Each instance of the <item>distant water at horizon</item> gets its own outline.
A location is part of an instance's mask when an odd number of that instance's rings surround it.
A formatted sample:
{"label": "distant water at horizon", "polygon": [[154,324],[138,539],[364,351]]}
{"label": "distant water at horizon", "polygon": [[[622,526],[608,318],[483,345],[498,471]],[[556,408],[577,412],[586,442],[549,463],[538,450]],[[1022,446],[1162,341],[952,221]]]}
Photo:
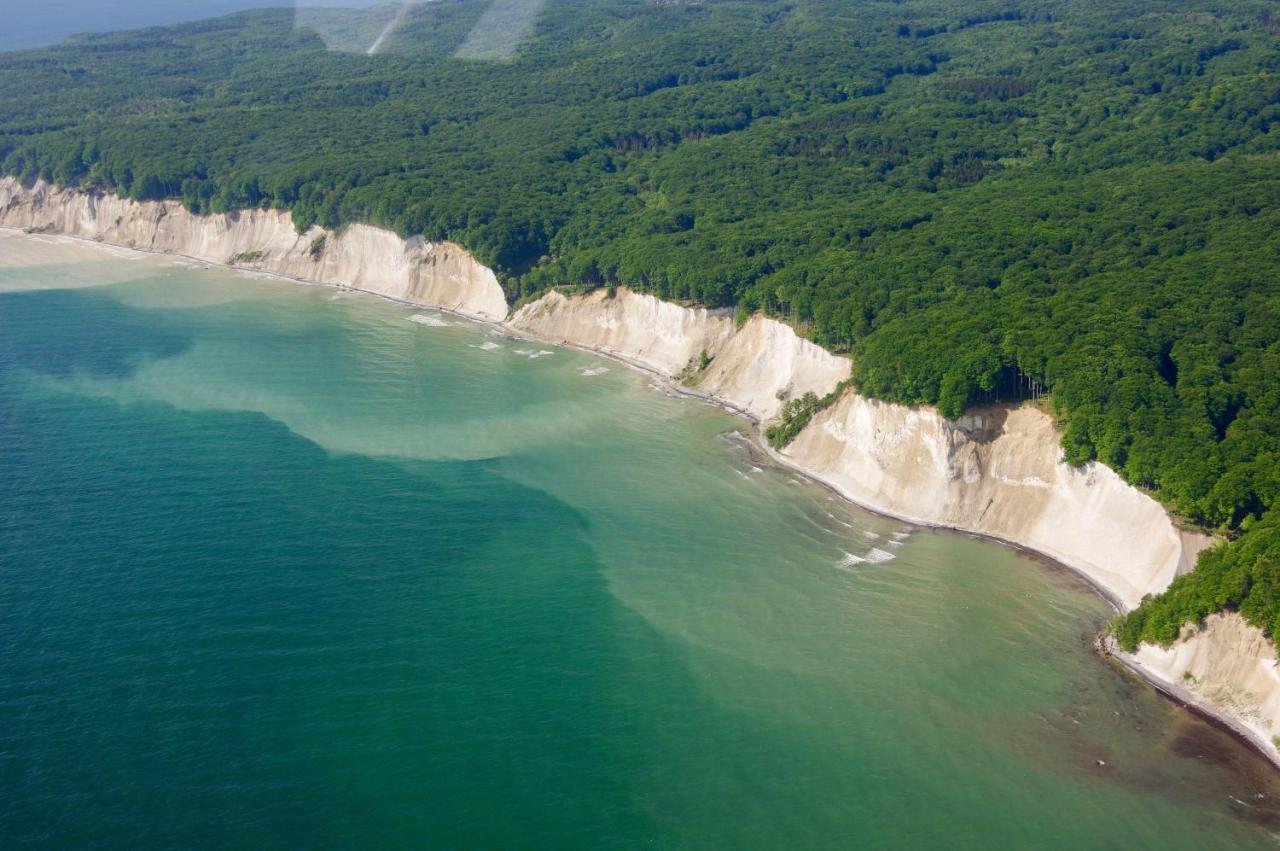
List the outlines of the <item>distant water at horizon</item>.
{"label": "distant water at horizon", "polygon": [[246,10],[272,8],[302,8],[332,6],[356,8],[374,5],[382,0],[277,0],[126,0],[114,0],[108,3],[96,0],[11,0],[2,13],[4,26],[0,31],[0,52],[29,49],[54,45],[74,34],[137,29],[211,18]]}
{"label": "distant water at horizon", "polygon": [[738,419],[703,403],[667,395],[645,376],[585,353],[520,341],[456,317],[342,292],[55,238],[0,233],[0,712],[0,839],[6,846],[744,848],[889,847],[1274,847],[1280,827],[1280,781],[1261,757],[1094,654],[1089,643],[1110,612],[1078,579],[1005,547],[959,534],[912,527],[864,512],[758,456]]}

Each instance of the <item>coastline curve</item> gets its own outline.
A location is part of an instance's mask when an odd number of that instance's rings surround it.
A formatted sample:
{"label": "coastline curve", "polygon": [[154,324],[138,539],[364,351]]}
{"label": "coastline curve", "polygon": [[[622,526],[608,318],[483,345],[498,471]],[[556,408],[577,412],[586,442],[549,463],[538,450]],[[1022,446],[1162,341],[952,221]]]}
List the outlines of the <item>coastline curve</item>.
{"label": "coastline curve", "polygon": [[[1064,462],[1053,417],[1030,406],[990,406],[950,423],[933,410],[868,399],[847,388],[781,452],[766,445],[760,431],[788,399],[832,393],[848,376],[851,362],[802,338],[783,322],[757,315],[738,326],[726,312],[675,304],[623,288],[571,296],[553,291],[511,312],[495,274],[457,244],[407,238],[364,224],[333,232],[316,227],[298,235],[287,211],[255,209],[208,216],[193,215],[176,202],[142,201],[1,177],[0,227],[59,235],[365,292],[402,303],[446,310],[520,336],[591,351],[652,374],[677,392],[718,405],[751,421],[755,438],[769,457],[866,509],[912,523],[976,534],[1040,555],[1080,575],[1119,611],[1130,609],[1189,569],[1211,537],[1179,528],[1158,503],[1097,461],[1077,470]],[[1101,641],[1102,648],[1164,693],[1215,718],[1280,766],[1275,731],[1280,730],[1280,683],[1274,646],[1255,628],[1236,616],[1213,616],[1170,648],[1143,646],[1132,655]]]}

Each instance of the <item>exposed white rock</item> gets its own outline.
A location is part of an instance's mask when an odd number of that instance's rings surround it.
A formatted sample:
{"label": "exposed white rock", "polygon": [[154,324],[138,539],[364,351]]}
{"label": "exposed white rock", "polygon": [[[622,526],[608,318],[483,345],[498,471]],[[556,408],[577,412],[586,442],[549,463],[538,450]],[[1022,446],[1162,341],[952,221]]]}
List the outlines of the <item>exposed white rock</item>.
{"label": "exposed white rock", "polygon": [[586,295],[570,297],[553,291],[516,310],[507,323],[522,332],[548,340],[592,348],[622,357],[669,376],[678,375],[705,350],[715,352],[733,335],[733,321],[722,314],[703,308],[687,308],[620,287],[612,298],[604,289]]}
{"label": "exposed white rock", "polygon": [[952,423],[930,408],[916,408],[871,400],[849,392],[835,405],[819,413],[783,455],[854,501],[906,519],[989,535],[1040,551],[1082,572],[1127,609],[1137,606],[1144,594],[1162,591],[1211,539],[1178,529],[1158,502],[1124,482],[1114,471],[1096,462],[1077,469],[1061,461],[1060,435],[1051,416],[1029,406],[981,408]]}
{"label": "exposed white rock", "polygon": [[757,315],[750,319],[716,352],[704,375],[698,377],[698,388],[717,397],[724,398],[749,411],[763,422],[776,417],[785,401],[812,393],[819,397],[825,396],[851,376],[851,364],[848,358],[835,355],[797,335],[792,328],[782,323]]}
{"label": "exposed white rock", "polygon": [[438,306],[488,320],[500,321],[508,314],[504,294],[493,272],[452,242],[430,243],[418,238],[405,240],[388,231],[364,225],[351,225],[338,234],[314,227],[302,234],[297,233],[287,212],[257,209],[205,216],[191,214],[176,202],[136,202],[110,194],[84,193],[39,182],[28,189],[11,176],[0,178],[0,225],[70,235],[148,251],[183,255],[214,263],[231,265],[314,282],[344,285],[403,300]]}
{"label": "exposed white rock", "polygon": [[[697,389],[748,412],[761,421],[775,417],[786,400],[812,392],[823,397],[850,374],[850,361],[799,337],[788,325],[757,315],[738,328],[725,312],[680,306],[619,287],[613,295],[601,290],[574,298],[554,291],[519,309],[510,318],[509,325],[525,334],[602,351],[629,360],[670,377],[681,377],[696,384]],[[699,368],[703,351],[711,360],[705,371]]]}
{"label": "exposed white rock", "polygon": [[1280,673],[1274,646],[1258,628],[1250,625],[1236,611],[1209,615],[1202,626],[1187,625],[1177,641],[1167,649],[1144,643],[1128,660],[1138,664],[1145,673],[1158,679],[1175,695],[1233,723],[1275,759],[1280,760],[1275,740],[1280,731]]}

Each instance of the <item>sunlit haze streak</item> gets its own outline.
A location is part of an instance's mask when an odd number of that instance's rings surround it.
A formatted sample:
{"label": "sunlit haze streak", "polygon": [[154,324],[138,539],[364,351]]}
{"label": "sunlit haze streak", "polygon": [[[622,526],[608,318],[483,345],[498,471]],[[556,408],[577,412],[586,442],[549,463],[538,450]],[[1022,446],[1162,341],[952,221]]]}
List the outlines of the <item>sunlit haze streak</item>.
{"label": "sunlit haze streak", "polygon": [[406,15],[412,3],[406,2],[400,6],[395,15],[389,23],[384,28],[366,51],[366,55],[373,55],[377,53],[385,41],[398,27]]}

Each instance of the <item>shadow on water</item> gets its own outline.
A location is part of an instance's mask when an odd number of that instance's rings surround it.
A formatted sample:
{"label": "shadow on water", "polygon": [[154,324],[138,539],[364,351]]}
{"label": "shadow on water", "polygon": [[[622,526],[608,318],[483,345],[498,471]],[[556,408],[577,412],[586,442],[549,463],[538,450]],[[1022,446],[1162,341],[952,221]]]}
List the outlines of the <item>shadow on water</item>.
{"label": "shadow on water", "polygon": [[[1233,735],[1185,708],[1177,708],[1184,715],[1172,725],[1168,741],[1170,751],[1182,757],[1210,767],[1225,780],[1221,793],[1224,797],[1224,807],[1237,817],[1274,831],[1280,831],[1280,779],[1273,764]],[[1193,800],[1189,792],[1182,800]]]}
{"label": "shadow on water", "polygon": [[[1280,831],[1280,777],[1273,764],[1230,730],[1159,692],[1114,660],[1099,658],[1098,677],[1074,682],[1070,696],[1061,706],[1038,717],[1057,746],[1057,756],[1047,769],[1072,774],[1079,782],[1141,792],[1190,808],[1214,810],[1226,818],[1247,822],[1273,832]],[[1111,717],[1098,717],[1095,707],[1111,707]],[[1089,645],[1094,635],[1081,633],[1080,644]],[[1131,735],[1115,736],[1112,730],[1127,729]]]}
{"label": "shadow on water", "polygon": [[87,289],[71,290],[46,290],[0,294],[0,327],[7,329],[26,329],[20,333],[8,332],[0,336],[0,375],[18,367],[60,377],[80,373],[103,377],[126,377],[147,361],[173,357],[187,350],[192,343],[191,335],[156,322],[154,313],[125,306],[108,293]]}

